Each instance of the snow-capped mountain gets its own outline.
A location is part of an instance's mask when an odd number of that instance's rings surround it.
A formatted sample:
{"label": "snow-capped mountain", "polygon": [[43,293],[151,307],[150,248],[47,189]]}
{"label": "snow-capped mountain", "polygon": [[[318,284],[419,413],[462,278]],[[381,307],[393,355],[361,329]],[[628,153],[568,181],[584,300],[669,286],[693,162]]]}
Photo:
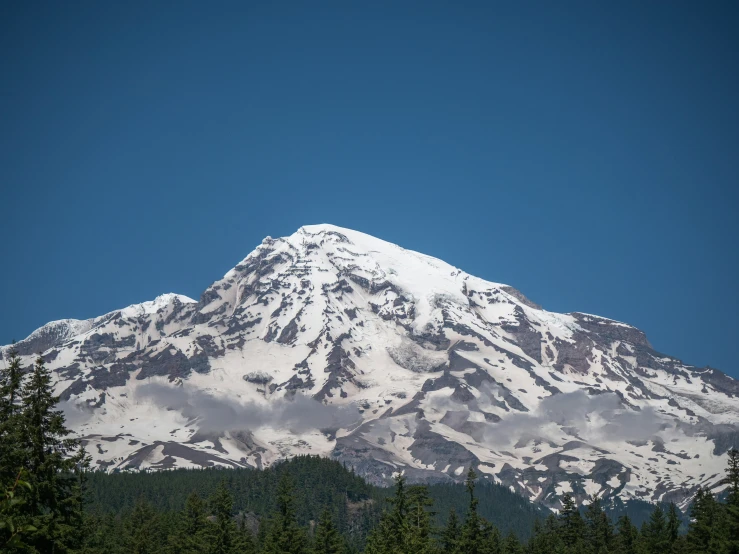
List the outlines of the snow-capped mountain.
{"label": "snow-capped mountain", "polygon": [[213,465],[259,467],[298,453],[322,454],[343,460],[374,482],[386,482],[400,470],[413,479],[460,479],[471,464],[486,478],[503,483],[533,499],[555,506],[561,494],[619,493],[627,497],[683,502],[699,486],[719,487],[728,448],[739,445],[739,383],[714,369],[693,367],[654,351],[641,330],[606,318],[581,313],[559,314],[546,311],[509,286],[481,280],[441,261],[357,232],[328,225],[304,226],[288,238],[266,238],[251,254],[204,292],[198,302],[172,293],[86,321],[65,320],[48,323],[16,345],[28,366],[40,351],[54,373],[70,424],[84,439],[97,467],[108,470]]}

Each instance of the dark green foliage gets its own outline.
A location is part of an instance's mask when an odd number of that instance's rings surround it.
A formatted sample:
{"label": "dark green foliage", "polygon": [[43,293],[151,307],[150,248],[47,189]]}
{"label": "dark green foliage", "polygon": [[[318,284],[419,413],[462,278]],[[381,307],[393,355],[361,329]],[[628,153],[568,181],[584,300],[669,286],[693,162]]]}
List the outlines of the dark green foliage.
{"label": "dark green foliage", "polygon": [[345,547],[344,542],[334,523],[329,511],[325,510],[322,514],[317,525],[313,542],[313,554],[341,554],[345,552]]}
{"label": "dark green foliage", "polygon": [[286,473],[282,477],[278,485],[277,498],[278,506],[269,523],[267,536],[262,550],[267,554],[303,554],[309,552],[306,531],[298,525],[295,506],[294,486],[290,475]]}
{"label": "dark green foliage", "polygon": [[369,536],[365,552],[373,554],[431,554],[437,551],[435,543],[431,535],[431,515],[427,508],[433,504],[429,497],[427,487],[419,486],[406,487],[404,476],[398,476],[396,480],[395,495],[387,500],[391,508],[384,513],[378,525]]}
{"label": "dark green foliage", "polygon": [[441,535],[441,546],[443,554],[452,554],[457,551],[457,547],[459,538],[459,521],[456,513],[454,510],[450,510],[446,525]]}
{"label": "dark green foliage", "polygon": [[524,549],[516,535],[512,533],[509,533],[505,541],[505,554],[524,554]]}
{"label": "dark green foliage", "polygon": [[[408,485],[402,476],[398,476],[393,491],[364,486],[367,496],[356,493],[351,499],[347,488],[340,496],[327,485],[325,489],[317,485],[323,478],[315,470],[337,466],[334,483],[353,483],[354,475],[339,464],[311,457],[301,457],[266,471],[243,471],[251,488],[238,488],[239,471],[225,470],[181,471],[147,474],[93,476],[96,487],[122,480],[127,483],[145,483],[166,480],[172,484],[189,484],[191,489],[203,489],[203,483],[216,483],[207,511],[198,495],[191,494],[181,510],[159,509],[152,515],[150,504],[140,502],[117,517],[96,514],[88,517],[90,538],[82,553],[161,552],[165,554],[227,552],[251,554],[318,554],[322,553],[373,554],[691,554],[699,553],[726,554],[731,552],[729,505],[720,503],[708,492],[700,491],[691,510],[693,520],[686,536],[682,534],[682,515],[675,505],[655,506],[640,532],[625,512],[614,526],[604,509],[600,498],[592,497],[585,507],[578,507],[570,495],[563,496],[561,513],[535,520],[531,531],[524,537],[509,531],[504,534],[481,515],[475,471],[469,471],[465,485],[467,500],[464,522],[460,522],[454,510],[450,511],[444,526],[434,527],[434,499],[429,493],[434,487]],[[270,506],[266,499],[274,499],[272,510],[265,512],[247,512],[233,508],[231,497],[235,489]],[[311,506],[310,502],[300,499],[305,493],[329,499],[319,514],[309,512],[305,523],[299,520],[297,505]],[[270,478],[251,476],[270,472]],[[300,478],[300,487],[294,487],[295,477]],[[448,487],[436,490],[454,490]]]}
{"label": "dark green foliage", "polygon": [[0,486],[5,499],[0,508],[0,546],[11,552],[52,552],[61,554],[77,550],[83,542],[83,510],[82,505],[83,475],[87,459],[77,440],[69,438],[70,431],[66,428],[63,414],[55,409],[59,399],[53,393],[50,373],[39,356],[28,377],[23,378],[18,355],[11,351],[8,366],[0,372]]}
{"label": "dark green foliage", "polygon": [[470,554],[483,554],[487,548],[484,542],[484,536],[482,532],[482,519],[479,515],[477,509],[480,501],[475,497],[475,481],[477,476],[473,469],[470,467],[465,484],[469,495],[469,505],[464,523],[461,530],[458,548],[458,552]]}
{"label": "dark green foliage", "polygon": [[560,516],[560,533],[564,546],[573,552],[580,552],[585,550],[585,535],[586,527],[576,504],[570,493],[565,493],[562,502],[562,510]]}
{"label": "dark green foliage", "polygon": [[639,532],[637,528],[632,522],[629,516],[625,514],[618,519],[617,526],[617,534],[615,542],[615,552],[619,554],[637,554],[639,550]]}
{"label": "dark green foliage", "polygon": [[739,554],[739,450],[732,448],[729,452],[729,457],[726,470],[727,476],[726,480],[729,486],[726,507],[726,522],[728,529],[728,552],[731,554]]}
{"label": "dark green foliage", "polygon": [[643,525],[642,533],[646,550],[649,554],[661,554],[665,552],[669,552],[670,543],[666,517],[662,508],[658,504],[655,508],[649,521]]}
{"label": "dark green foliage", "polygon": [[125,538],[126,550],[134,554],[152,554],[159,551],[160,541],[159,539],[161,531],[159,523],[160,516],[146,500],[142,498],[136,504],[130,516],[126,519],[125,530]]}
{"label": "dark green foliage", "polygon": [[[540,505],[512,492],[505,486],[478,479],[475,484],[475,496],[478,500],[477,512],[481,517],[493,523],[506,535],[512,530],[519,538],[528,539],[531,535],[534,523],[538,519],[545,519],[549,511]],[[460,516],[465,514],[469,504],[469,496],[465,488],[457,484],[433,484],[428,486],[430,496],[434,502],[434,508],[438,515],[435,519],[435,524],[441,527],[446,523],[446,518],[452,509]]]}
{"label": "dark green foliage", "polygon": [[210,511],[215,520],[210,526],[209,547],[210,554],[230,554],[235,553],[239,542],[237,535],[237,528],[232,516],[233,500],[223,481],[221,482],[209,502],[210,506]]}
{"label": "dark green foliage", "polygon": [[614,544],[614,535],[612,522],[605,513],[601,505],[601,499],[597,496],[591,496],[590,501],[585,512],[586,530],[585,536],[589,548],[596,554],[607,553],[612,551]]}
{"label": "dark green foliage", "polygon": [[693,502],[691,513],[692,519],[687,538],[689,552],[700,552],[714,554],[723,554],[729,551],[728,537],[729,533],[725,507],[719,503],[709,491],[699,490]]}

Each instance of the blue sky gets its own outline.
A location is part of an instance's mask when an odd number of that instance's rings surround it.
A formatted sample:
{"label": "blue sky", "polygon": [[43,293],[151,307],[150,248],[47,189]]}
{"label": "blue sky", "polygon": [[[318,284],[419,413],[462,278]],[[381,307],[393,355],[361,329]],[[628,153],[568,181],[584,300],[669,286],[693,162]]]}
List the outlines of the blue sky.
{"label": "blue sky", "polygon": [[353,228],[440,258],[478,276],[511,284],[553,312],[585,311],[628,322],[645,330],[655,348],[697,365],[711,365],[739,377],[736,355],[737,318],[739,139],[739,11],[735,2],[467,2],[123,3],[119,2],[6,2],[0,5],[0,181],[2,185],[0,343],[22,338],[47,321],[66,317],[87,318],[170,291],[195,297],[251,251],[264,237],[289,235],[302,225],[323,222]]}

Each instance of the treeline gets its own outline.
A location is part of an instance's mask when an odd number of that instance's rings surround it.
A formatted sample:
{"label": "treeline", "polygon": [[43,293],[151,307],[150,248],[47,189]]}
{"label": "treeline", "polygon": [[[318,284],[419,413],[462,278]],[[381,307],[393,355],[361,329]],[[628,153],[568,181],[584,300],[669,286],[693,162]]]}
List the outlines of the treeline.
{"label": "treeline", "polygon": [[[392,489],[373,486],[337,461],[315,456],[296,456],[288,461],[260,470],[244,468],[234,469],[181,469],[146,472],[90,473],[87,478],[88,511],[100,514],[111,512],[118,514],[130,511],[139,500],[145,500],[158,511],[181,511],[188,495],[195,491],[202,499],[211,496],[222,481],[232,496],[234,513],[262,519],[276,510],[278,483],[284,475],[289,475],[291,481],[298,484],[294,492],[294,505],[299,525],[308,526],[326,510],[330,511],[340,532],[351,537],[354,544],[362,546],[368,532],[378,522],[386,498],[392,495]],[[545,517],[548,510],[512,492],[502,485],[482,482],[476,489],[482,515],[506,533],[512,531],[524,539],[530,536],[535,520]],[[447,513],[452,509],[461,514],[465,512],[468,501],[464,487],[457,484],[434,484],[427,487],[437,513],[432,519],[435,526],[443,526]]]}
{"label": "treeline", "polygon": [[637,554],[690,553],[739,554],[739,452],[731,450],[727,470],[728,495],[722,503],[707,491],[700,491],[692,504],[687,532],[681,532],[681,515],[674,505],[655,507],[647,521],[637,528],[627,513],[613,521],[605,512],[600,499],[592,496],[586,506],[577,506],[572,497],[565,495],[560,513],[552,514],[497,485],[478,484],[471,468],[464,487],[443,485],[408,485],[401,475],[392,489],[375,488],[337,462],[304,455],[266,470],[193,470],[108,474],[88,471],[88,458],[78,440],[71,439],[52,391],[51,375],[40,358],[30,373],[23,375],[17,354],[12,353],[0,375],[0,551],[9,553],[264,554],[509,554]]}

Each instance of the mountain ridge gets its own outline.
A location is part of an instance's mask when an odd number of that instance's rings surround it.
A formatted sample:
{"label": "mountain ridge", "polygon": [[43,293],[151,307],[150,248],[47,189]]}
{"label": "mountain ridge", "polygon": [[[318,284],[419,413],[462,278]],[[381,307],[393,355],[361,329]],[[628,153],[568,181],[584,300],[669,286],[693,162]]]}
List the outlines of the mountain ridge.
{"label": "mountain ridge", "polygon": [[71,423],[86,439],[98,467],[106,469],[183,467],[209,464],[262,467],[294,454],[318,453],[349,462],[372,482],[385,483],[398,470],[418,480],[460,480],[465,466],[474,465],[485,477],[554,507],[566,490],[579,498],[595,492],[645,499],[686,501],[698,486],[719,487],[723,452],[739,442],[739,383],[715,369],[694,367],[653,350],[644,332],[630,325],[592,314],[547,312],[511,286],[479,279],[443,261],[352,230],[312,224],[283,239],[266,237],[259,246],[194,300],[172,293],[95,318],[48,323],[17,344],[26,364],[39,349],[53,371]]}

